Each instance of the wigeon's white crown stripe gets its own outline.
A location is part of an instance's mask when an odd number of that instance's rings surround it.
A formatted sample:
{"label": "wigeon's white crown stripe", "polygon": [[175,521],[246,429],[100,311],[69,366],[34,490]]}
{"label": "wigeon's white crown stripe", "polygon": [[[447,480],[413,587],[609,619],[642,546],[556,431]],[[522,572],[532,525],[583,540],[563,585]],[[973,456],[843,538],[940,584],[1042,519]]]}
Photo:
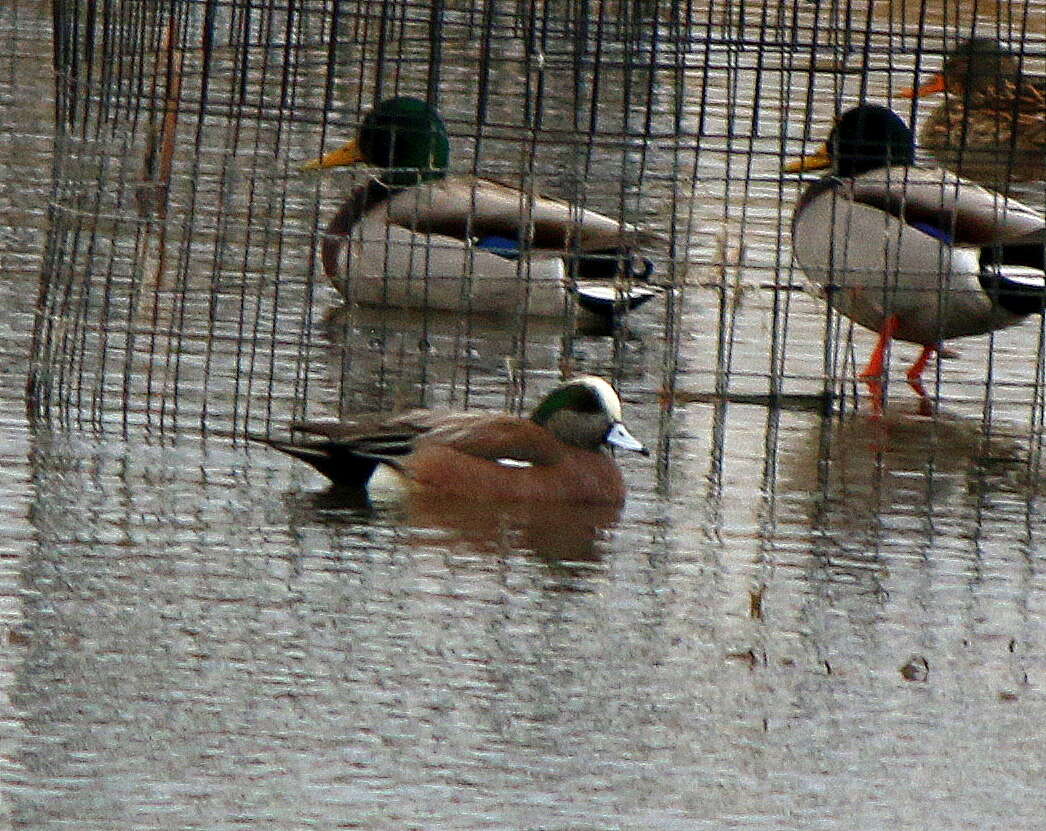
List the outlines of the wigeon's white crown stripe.
{"label": "wigeon's white crown stripe", "polygon": [[604,409],[611,421],[618,422],[622,421],[622,413],[621,404],[618,396],[611,385],[603,379],[595,376],[584,376],[573,380],[585,384],[596,393]]}

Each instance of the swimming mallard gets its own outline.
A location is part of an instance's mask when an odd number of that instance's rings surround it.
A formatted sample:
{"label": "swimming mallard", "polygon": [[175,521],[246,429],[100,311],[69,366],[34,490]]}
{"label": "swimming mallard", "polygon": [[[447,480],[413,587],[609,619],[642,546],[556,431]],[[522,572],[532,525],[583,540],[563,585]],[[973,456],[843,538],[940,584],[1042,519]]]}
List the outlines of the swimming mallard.
{"label": "swimming mallard", "polygon": [[850,110],[840,117],[822,151],[785,167],[790,172],[831,168],[831,173],[808,186],[798,201],[792,224],[793,254],[810,280],[824,290],[832,307],[859,324],[880,334],[878,345],[861,377],[867,381],[879,407],[885,351],[892,337],[923,345],[922,353],[907,374],[911,386],[925,399],[920,374],[944,340],[989,332],[1015,324],[1046,307],[1046,217],[1030,208],[942,171],[914,168],[914,134],[895,113],[884,107],[866,104]]}
{"label": "swimming mallard", "polygon": [[920,143],[932,152],[941,165],[966,177],[991,185],[1002,186],[1011,181],[1040,180],[1046,178],[1046,78],[1022,74],[1017,56],[994,40],[987,38],[973,38],[964,42],[946,58],[941,71],[920,87],[901,91],[901,96],[909,98],[945,92],[945,99],[928,117],[919,134]]}
{"label": "swimming mallard", "polygon": [[[633,253],[649,236],[632,226],[597,213],[472,176],[448,175],[449,141],[443,118],[423,100],[398,96],[381,102],[365,117],[356,140],[304,166],[308,169],[363,164],[379,169],[374,179],[357,189],[327,226],[321,253],[326,275],[348,300],[362,304],[511,314],[522,311],[533,316],[560,316],[567,309],[567,293],[575,293],[579,306],[603,316],[642,304],[658,293],[650,287],[632,284],[647,279],[653,264]],[[348,263],[338,262],[348,240]]]}

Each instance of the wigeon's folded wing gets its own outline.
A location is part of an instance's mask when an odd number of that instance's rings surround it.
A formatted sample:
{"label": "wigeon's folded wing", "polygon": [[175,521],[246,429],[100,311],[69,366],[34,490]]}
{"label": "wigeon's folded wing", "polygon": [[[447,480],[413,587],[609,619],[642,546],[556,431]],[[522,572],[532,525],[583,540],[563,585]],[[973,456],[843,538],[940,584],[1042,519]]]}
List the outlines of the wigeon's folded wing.
{"label": "wigeon's folded wing", "polygon": [[394,414],[365,414],[353,419],[338,421],[327,420],[294,422],[291,426],[292,431],[333,440],[350,442],[362,439],[385,436],[418,436],[445,423],[458,421],[463,416],[467,417],[471,414],[450,413],[445,411],[424,409],[413,409]]}
{"label": "wigeon's folded wing", "polygon": [[255,440],[261,442],[307,463],[339,485],[363,488],[378,464],[384,464],[399,467],[403,458],[412,453],[416,440],[442,421],[445,415],[429,410],[413,410],[394,416],[375,416],[349,422],[327,421],[298,422],[291,426],[295,433],[313,437],[302,441],[279,440],[263,436],[250,436]]}
{"label": "wigeon's folded wing", "polygon": [[303,442],[280,442],[278,448],[313,464],[321,456],[342,465],[355,458],[370,464],[370,471],[378,462],[398,466],[400,460],[414,451],[418,439],[442,425],[460,425],[482,417],[478,414],[451,414],[439,411],[418,409],[394,415],[366,416],[354,421],[326,421],[296,422],[291,426],[294,432],[317,438]]}
{"label": "wigeon's folded wing", "polygon": [[448,447],[476,458],[492,461],[506,467],[527,467],[552,465],[562,460],[563,446],[549,431],[527,419],[504,415],[500,416],[489,416],[471,423],[446,424],[428,433],[418,441],[416,446],[419,452],[436,445]]}

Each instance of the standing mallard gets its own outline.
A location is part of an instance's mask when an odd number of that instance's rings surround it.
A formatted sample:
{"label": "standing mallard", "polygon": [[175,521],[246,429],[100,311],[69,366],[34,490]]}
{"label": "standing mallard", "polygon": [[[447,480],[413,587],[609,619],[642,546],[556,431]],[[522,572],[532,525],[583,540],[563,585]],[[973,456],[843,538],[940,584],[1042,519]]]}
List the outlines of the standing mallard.
{"label": "standing mallard", "polygon": [[964,42],[946,58],[941,71],[920,87],[901,91],[901,97],[912,98],[943,92],[946,98],[928,117],[919,134],[920,143],[932,152],[941,165],[968,178],[999,187],[1009,182],[1046,179],[1046,78],[1022,74],[1017,56],[990,38],[973,38]]}
{"label": "standing mallard", "polygon": [[914,168],[914,138],[908,126],[889,108],[865,104],[842,114],[821,152],[787,165],[788,172],[831,168],[831,173],[808,186],[798,201],[792,224],[793,254],[811,281],[823,290],[833,308],[863,326],[879,333],[879,341],[862,376],[870,387],[877,410],[880,406],[885,352],[892,337],[923,345],[923,351],[908,373],[909,383],[926,402],[920,374],[944,340],[985,333],[1015,324],[1046,307],[1046,217],[1030,208],[938,169],[928,170]]}
{"label": "standing mallard", "polygon": [[[365,117],[356,140],[304,166],[308,169],[364,164],[379,169],[374,179],[357,189],[328,224],[321,249],[326,276],[350,302],[371,305],[546,316],[561,316],[567,308],[567,293],[574,293],[581,308],[605,317],[639,305],[657,294],[653,288],[631,284],[648,278],[653,265],[633,252],[648,236],[632,226],[594,212],[475,177],[448,174],[449,140],[442,116],[422,100],[398,96],[381,102]],[[348,241],[347,265],[339,262]]]}

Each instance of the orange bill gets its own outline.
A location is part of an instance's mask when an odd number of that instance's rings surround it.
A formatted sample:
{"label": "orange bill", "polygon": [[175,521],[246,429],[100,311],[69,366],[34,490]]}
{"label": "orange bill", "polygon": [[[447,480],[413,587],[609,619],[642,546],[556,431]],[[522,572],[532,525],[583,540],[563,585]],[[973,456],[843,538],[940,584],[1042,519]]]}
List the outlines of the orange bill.
{"label": "orange bill", "polygon": [[924,84],[917,88],[905,88],[897,94],[901,97],[909,99],[931,95],[945,91],[946,87],[946,83],[943,73],[936,73]]}
{"label": "orange bill", "polygon": [[351,140],[343,146],[332,151],[319,158],[308,161],[302,165],[302,170],[317,170],[340,166],[347,166],[357,164],[364,161],[364,157],[356,140]]}
{"label": "orange bill", "polygon": [[787,173],[795,173],[809,171],[822,170],[830,167],[832,163],[831,156],[826,142],[823,146],[813,153],[787,163],[782,170]]}

